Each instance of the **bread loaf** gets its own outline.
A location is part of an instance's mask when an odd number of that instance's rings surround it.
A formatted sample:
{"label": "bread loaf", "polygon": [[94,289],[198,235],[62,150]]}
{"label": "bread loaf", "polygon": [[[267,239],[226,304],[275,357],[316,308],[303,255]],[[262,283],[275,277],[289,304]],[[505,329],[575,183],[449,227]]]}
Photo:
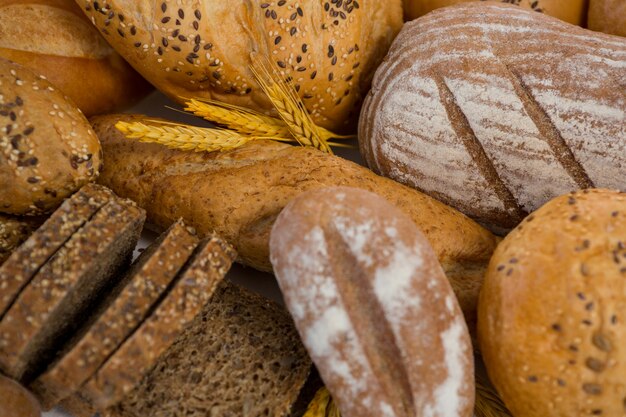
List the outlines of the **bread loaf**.
{"label": "bread loaf", "polygon": [[109,42],[145,77],[168,96],[179,101],[186,97],[212,98],[266,112],[274,109],[256,81],[250,69],[255,62],[268,62],[286,79],[292,79],[314,121],[328,129],[341,129],[356,121],[362,97],[369,87],[372,73],[383,57],[402,24],[402,0],[337,1],[287,0],[276,1],[232,2],[209,0],[191,2],[100,0],[76,0]]}
{"label": "bread loaf", "polygon": [[0,215],[0,265],[2,265],[15,249],[21,244],[40,226],[44,219],[41,217],[22,217]]}
{"label": "bread loaf", "polygon": [[[577,25],[584,25],[587,10],[588,0],[492,0],[519,6],[541,13],[553,16],[570,23]],[[405,20],[412,20],[436,9],[461,3],[478,0],[404,0]]]}
{"label": "bread loaf", "polygon": [[427,240],[410,218],[378,195],[349,187],[332,187],[303,193],[290,202],[277,219],[271,234],[271,258],[279,285],[305,346],[344,417],[365,417],[472,416],[474,399],[473,358],[470,337],[454,294]]}
{"label": "bread loaf", "polygon": [[85,17],[73,0],[3,0],[0,4],[0,56],[23,65],[38,74],[42,74],[53,84],[70,97],[75,104],[87,115],[110,112],[133,103],[149,91],[149,84],[144,80],[112,49]]}
{"label": "bread loaf", "polygon": [[622,0],[589,0],[588,25],[589,29],[593,30],[621,36],[626,36],[626,3]]}
{"label": "bread loaf", "polygon": [[503,240],[491,260],[480,299],[479,314],[479,337],[481,349],[490,378],[515,417],[580,416],[623,416],[626,412],[626,387],[624,383],[626,372],[626,229],[626,194],[607,190],[590,190],[557,197],[531,215]]}
{"label": "bread loaf", "polygon": [[100,145],[84,116],[65,96],[48,82],[23,67],[0,58],[0,212],[19,215],[44,213],[55,208],[67,197],[97,176],[101,165]]}
{"label": "bread loaf", "polygon": [[588,31],[547,16],[510,5],[469,3],[435,11],[406,25],[396,40],[385,62],[378,70],[360,120],[359,137],[362,154],[373,170],[427,193],[498,230],[514,227],[528,214],[553,197],[579,188],[600,187],[626,189],[626,70],[626,39]]}
{"label": "bread loaf", "polygon": [[271,141],[256,141],[231,151],[211,153],[198,153],[170,150],[158,145],[139,143],[125,138],[113,125],[119,120],[135,121],[141,118],[125,115],[113,115],[93,118],[94,128],[102,141],[107,162],[100,181],[122,195],[132,198],[148,211],[149,221],[163,229],[181,216],[202,235],[215,230],[238,250],[240,261],[261,270],[271,271],[269,259],[269,234],[274,221],[286,204],[301,192],[326,186],[343,185],[365,189],[379,194],[408,214],[428,238],[452,283],[468,320],[473,321],[476,301],[485,266],[496,244],[496,237],[458,212],[425,195],[390,180],[377,176],[365,168],[343,159],[323,153],[313,148],[295,147]]}
{"label": "bread loaf", "polygon": [[41,411],[38,403],[34,396],[23,387],[14,381],[0,375],[0,416],[7,417],[41,417]]}

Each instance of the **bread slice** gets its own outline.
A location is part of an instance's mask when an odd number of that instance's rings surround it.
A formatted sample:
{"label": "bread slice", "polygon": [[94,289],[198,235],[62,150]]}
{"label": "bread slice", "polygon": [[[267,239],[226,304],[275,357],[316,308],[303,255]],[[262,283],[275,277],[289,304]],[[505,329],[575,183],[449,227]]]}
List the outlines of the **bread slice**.
{"label": "bread slice", "polygon": [[0,375],[0,416],[5,417],[41,417],[41,411],[38,403],[31,393],[15,381]]}
{"label": "bread slice", "polygon": [[115,199],[109,202],[96,213],[93,218],[71,237],[41,269],[19,296],[0,323],[0,371],[27,385],[38,371],[49,362],[61,343],[73,333],[95,301],[116,284],[115,272],[128,260],[137,241],[145,218],[145,212],[128,200]]}
{"label": "bread slice", "polygon": [[98,185],[90,184],[83,187],[59,207],[40,228],[36,231],[17,249],[10,256],[0,267],[0,320],[7,311],[21,291],[39,270],[75,232],[85,224],[99,209],[115,196],[109,189]]}
{"label": "bread slice", "polygon": [[236,257],[235,251],[220,238],[213,236],[203,240],[167,295],[153,313],[124,343],[80,390],[80,396],[100,411],[117,403],[144,378],[148,371],[154,367],[158,359],[172,344],[181,333],[182,329],[198,315],[211,297],[215,289],[225,276]]}
{"label": "bread slice", "polygon": [[131,267],[115,290],[111,292],[92,314],[90,318],[64,346],[44,373],[38,377],[30,387],[40,400],[44,410],[48,410],[78,389],[105,361],[145,318],[151,308],[160,298],[192,254],[199,241],[194,231],[186,227],[182,221],[177,221],[148,248]]}
{"label": "bread slice", "polygon": [[7,259],[14,250],[18,247],[42,224],[46,217],[19,217],[0,214],[0,266]]}

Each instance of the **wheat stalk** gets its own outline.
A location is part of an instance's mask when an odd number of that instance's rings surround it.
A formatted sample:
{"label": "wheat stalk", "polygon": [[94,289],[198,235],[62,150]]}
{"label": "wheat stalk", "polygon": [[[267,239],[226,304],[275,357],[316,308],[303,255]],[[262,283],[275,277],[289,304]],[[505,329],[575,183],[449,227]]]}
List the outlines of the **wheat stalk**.
{"label": "wheat stalk", "polygon": [[303,417],[341,417],[340,413],[328,391],[325,387],[323,387],[317,391],[313,399],[309,405]]}

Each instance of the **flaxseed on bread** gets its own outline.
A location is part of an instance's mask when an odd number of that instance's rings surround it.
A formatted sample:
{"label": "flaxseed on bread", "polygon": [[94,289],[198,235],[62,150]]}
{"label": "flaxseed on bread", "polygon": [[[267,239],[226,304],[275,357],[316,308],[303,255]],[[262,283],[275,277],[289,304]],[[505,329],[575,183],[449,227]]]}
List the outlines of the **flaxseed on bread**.
{"label": "flaxseed on bread", "polygon": [[18,297],[0,322],[0,371],[26,385],[46,364],[62,342],[74,331],[93,304],[115,285],[118,280],[114,274],[130,257],[139,237],[145,218],[145,212],[128,200],[115,199],[109,202],[96,213],[93,218],[71,237],[40,270]]}
{"label": "flaxseed on bread", "polygon": [[43,223],[44,219],[43,217],[19,217],[0,214],[0,266],[7,259],[16,248],[20,245]]}
{"label": "flaxseed on bread", "polygon": [[153,305],[159,300],[193,252],[199,241],[194,231],[186,227],[181,220],[174,224],[143,252],[118,285],[92,313],[90,318],[64,346],[44,373],[38,377],[30,387],[40,400],[44,410],[48,410],[78,389],[89,378],[93,375],[102,364],[135,329],[143,321]]}

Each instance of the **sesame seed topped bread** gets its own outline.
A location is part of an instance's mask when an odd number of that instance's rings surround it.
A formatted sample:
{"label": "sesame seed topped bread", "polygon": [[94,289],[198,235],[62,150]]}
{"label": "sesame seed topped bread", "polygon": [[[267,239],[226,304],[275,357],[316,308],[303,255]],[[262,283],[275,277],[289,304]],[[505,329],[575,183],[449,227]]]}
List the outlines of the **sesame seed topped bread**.
{"label": "sesame seed topped bread", "polygon": [[107,43],[72,0],[3,0],[0,4],[0,57],[16,62],[45,76],[53,84],[70,97],[73,102],[87,115],[106,113],[130,104],[145,94],[149,89],[149,84],[138,75]]}
{"label": "sesame seed topped bread", "polygon": [[19,215],[44,213],[53,210],[67,197],[97,177],[102,162],[100,145],[88,122],[78,109],[55,87],[47,81],[24,67],[0,58],[0,212]]}
{"label": "sesame seed topped bread", "polygon": [[440,9],[405,25],[390,51],[384,64],[379,67],[360,119],[359,140],[362,155],[373,170],[431,195],[495,230],[508,230],[518,224],[526,215],[558,195],[581,188],[605,187],[626,190],[626,39],[586,30],[545,15],[511,5],[474,2]]}
{"label": "sesame seed topped bread", "polygon": [[248,416],[289,417],[311,369],[311,362],[300,340],[291,318],[283,307],[234,284],[224,281],[220,285],[208,304],[160,359],[143,381],[116,406],[104,413],[102,417],[142,417],[148,415],[156,417],[173,417],[181,415],[192,417],[218,416],[223,417]]}
{"label": "sesame seed topped bread", "polygon": [[48,410],[75,391],[84,383],[133,331],[144,319],[152,307],[164,293],[193,252],[199,241],[194,232],[188,229],[181,220],[175,223],[146,250],[141,255],[127,272],[116,288],[107,295],[103,303],[95,308],[90,318],[63,347],[44,373],[38,377],[30,387],[40,400],[44,409]]}
{"label": "sesame seed topped bread", "polygon": [[291,79],[316,123],[328,128],[338,129],[355,122],[362,97],[369,87],[372,72],[381,60],[402,24],[402,0],[357,0],[333,1],[294,0],[239,2],[226,2],[214,0],[190,1],[170,1],[76,0],[102,33],[107,41],[150,82],[173,99],[181,101],[184,96],[210,98],[267,112],[273,108],[256,81],[249,67],[256,62],[268,62],[286,79]]}
{"label": "sesame seed topped bread", "polygon": [[43,225],[32,234],[0,267],[0,319],[12,304],[24,286],[28,284],[43,266],[66,242],[79,229],[103,206],[114,198],[114,194],[108,189],[99,185],[87,184],[63,203],[46,221]]}
{"label": "sesame seed topped bread", "polygon": [[226,242],[214,235],[202,241],[159,305],[155,307],[153,312],[102,366],[90,380],[86,382],[79,392],[79,396],[98,411],[116,404],[142,380],[147,372],[154,367],[158,359],[174,342],[181,332],[200,312],[211,297],[217,286],[225,276],[236,256],[235,252]]}
{"label": "sesame seed topped bread", "polygon": [[626,3],[622,0],[589,0],[588,25],[589,29],[626,37]]}
{"label": "sesame seed topped bread", "polygon": [[38,403],[34,396],[18,383],[10,379],[0,375],[0,416],[5,417],[41,417],[41,411]]}
{"label": "sesame seed topped bread", "polygon": [[569,193],[554,199],[532,214],[502,241],[491,260],[480,299],[479,314],[479,338],[481,350],[489,376],[514,417],[579,416],[626,416],[626,324],[626,193],[599,189]]}
{"label": "sesame seed topped bread", "polygon": [[20,217],[4,215],[0,214],[0,265],[2,265],[15,249],[20,245],[43,223],[44,219],[43,217]]}
{"label": "sesame seed topped bread", "polygon": [[118,199],[109,202],[96,213],[93,218],[72,236],[39,271],[24,289],[0,322],[0,371],[22,383],[29,384],[36,375],[42,371],[64,341],[77,328],[93,306],[95,301],[103,297],[120,280],[115,275],[118,270],[130,257],[139,237],[146,214],[130,201]]}

